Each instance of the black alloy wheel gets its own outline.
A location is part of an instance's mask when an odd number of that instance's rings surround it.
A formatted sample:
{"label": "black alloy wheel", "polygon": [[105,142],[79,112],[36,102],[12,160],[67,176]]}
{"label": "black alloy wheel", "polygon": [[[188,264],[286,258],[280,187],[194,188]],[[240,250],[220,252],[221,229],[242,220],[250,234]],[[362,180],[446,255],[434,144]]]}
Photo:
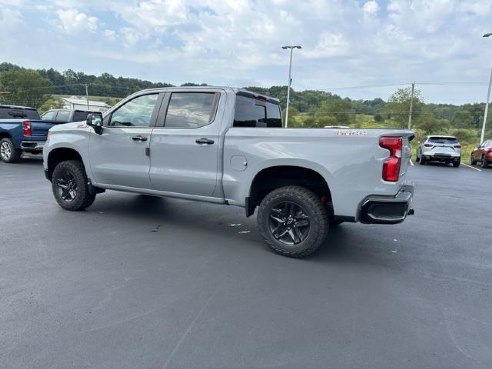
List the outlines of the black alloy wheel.
{"label": "black alloy wheel", "polygon": [[67,202],[71,202],[75,200],[77,193],[77,183],[73,174],[69,171],[65,171],[60,178],[57,178],[56,184],[58,195],[63,201]]}
{"label": "black alloy wheel", "polygon": [[308,236],[310,228],[310,222],[309,217],[304,209],[300,205],[287,201],[280,203],[271,209],[269,219],[269,229],[275,239],[286,245],[296,245],[304,241]]}

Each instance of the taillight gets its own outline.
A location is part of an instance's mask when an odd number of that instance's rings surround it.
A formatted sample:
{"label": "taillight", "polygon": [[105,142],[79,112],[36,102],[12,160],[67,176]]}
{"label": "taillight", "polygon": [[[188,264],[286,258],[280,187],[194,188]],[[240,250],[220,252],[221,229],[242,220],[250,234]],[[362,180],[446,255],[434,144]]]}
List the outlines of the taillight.
{"label": "taillight", "polygon": [[379,143],[380,147],[390,150],[390,156],[385,160],[383,164],[382,177],[384,181],[394,182],[398,181],[399,177],[401,163],[402,149],[403,141],[401,137],[394,137],[384,136],[380,138]]}
{"label": "taillight", "polygon": [[29,120],[26,120],[22,122],[23,130],[23,135],[26,136],[30,136],[32,135],[31,124]]}
{"label": "taillight", "polygon": [[461,149],[461,145],[459,144],[455,145],[454,144],[454,148]]}
{"label": "taillight", "polygon": [[433,144],[426,143],[425,145],[424,143],[424,147],[429,147],[427,148],[433,147]]}

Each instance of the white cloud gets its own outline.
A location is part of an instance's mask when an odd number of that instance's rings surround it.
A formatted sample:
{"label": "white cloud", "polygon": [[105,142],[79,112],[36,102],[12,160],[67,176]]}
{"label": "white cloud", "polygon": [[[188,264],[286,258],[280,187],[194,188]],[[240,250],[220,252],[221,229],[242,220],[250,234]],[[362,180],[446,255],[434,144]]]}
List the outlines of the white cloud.
{"label": "white cloud", "polygon": [[364,14],[369,16],[373,16],[376,15],[379,9],[379,6],[376,0],[371,0],[364,3],[363,8]]}
{"label": "white cloud", "polygon": [[108,29],[105,29],[103,33],[104,36],[108,41],[113,42],[116,40],[116,31]]}
{"label": "white cloud", "polygon": [[185,23],[188,18],[187,8],[184,0],[150,0],[146,1],[141,1],[135,4],[125,5],[118,4],[117,10],[115,9],[128,24],[135,26],[139,29],[146,31],[152,30],[161,32],[168,27]]}
{"label": "white cloud", "polygon": [[67,33],[71,34],[82,31],[87,30],[92,32],[96,31],[98,26],[97,22],[97,18],[93,16],[89,16],[75,9],[70,9],[66,10],[59,10],[56,12],[58,16],[60,23],[61,28]]}
{"label": "white cloud", "polygon": [[341,56],[347,53],[349,49],[349,44],[347,40],[343,34],[339,33],[324,33],[319,36],[318,42],[313,49],[309,50],[309,49],[303,52],[303,56],[304,55],[309,58],[324,58],[328,57]]}
{"label": "white cloud", "polygon": [[17,10],[13,10],[8,8],[0,8],[0,28],[2,36],[0,37],[5,38],[5,32],[9,32],[19,28],[22,24],[22,17],[21,13]]}

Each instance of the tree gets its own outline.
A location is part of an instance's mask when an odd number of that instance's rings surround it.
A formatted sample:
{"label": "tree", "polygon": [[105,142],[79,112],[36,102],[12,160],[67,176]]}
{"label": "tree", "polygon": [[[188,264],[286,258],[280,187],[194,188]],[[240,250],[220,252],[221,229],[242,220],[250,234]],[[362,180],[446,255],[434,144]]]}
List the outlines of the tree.
{"label": "tree", "polygon": [[469,128],[474,127],[474,118],[471,112],[467,110],[461,109],[460,108],[454,115],[451,121],[452,125],[456,128]]}
{"label": "tree", "polygon": [[320,107],[316,111],[314,115],[315,123],[315,127],[323,127],[327,125],[349,125],[353,122],[350,101],[343,99],[341,99],[337,96],[329,99],[329,100],[322,102]]}
{"label": "tree", "polygon": [[41,114],[47,111],[48,110],[53,109],[62,108],[64,104],[62,100],[59,98],[53,97],[49,97],[43,104],[39,106],[37,110],[38,110],[39,114]]}
{"label": "tree", "polygon": [[[406,128],[408,125],[408,120],[412,98],[411,86],[406,88],[399,88],[389,99],[383,110],[385,116],[395,122],[397,128]],[[412,111],[413,117],[418,118],[422,109],[423,103],[422,92],[416,88],[413,95]]]}
{"label": "tree", "polygon": [[3,103],[15,105],[24,105],[38,107],[49,97],[51,82],[43,77],[37,72],[33,70],[23,69],[4,72],[0,72],[0,91],[5,93],[2,98]]}
{"label": "tree", "polygon": [[423,131],[425,135],[434,134],[447,134],[451,126],[450,122],[445,119],[438,119],[431,117],[421,121],[416,124],[416,127]]}

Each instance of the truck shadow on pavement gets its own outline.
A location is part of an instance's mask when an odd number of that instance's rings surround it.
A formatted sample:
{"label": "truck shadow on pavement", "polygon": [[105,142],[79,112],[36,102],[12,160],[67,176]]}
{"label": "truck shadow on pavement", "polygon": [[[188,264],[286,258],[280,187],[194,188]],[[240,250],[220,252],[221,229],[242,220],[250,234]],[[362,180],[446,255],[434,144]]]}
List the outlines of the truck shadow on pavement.
{"label": "truck shadow on pavement", "polygon": [[[186,235],[198,233],[203,235],[204,242],[216,242],[218,237],[231,244],[240,243],[234,247],[242,247],[245,242],[253,247],[271,252],[259,232],[256,223],[256,215],[246,219],[243,208],[218,206],[212,204],[152,196],[110,193],[110,196],[100,195],[92,207],[86,210],[87,214],[103,214],[124,228],[126,223],[130,223],[147,232],[161,232],[165,233],[171,231]],[[395,259],[395,247],[392,237],[384,234],[384,226],[370,226],[350,223],[346,223],[341,225],[330,228],[329,234],[325,242],[319,250],[304,260],[311,262],[345,262],[355,264],[367,264],[388,266],[392,267]]]}

